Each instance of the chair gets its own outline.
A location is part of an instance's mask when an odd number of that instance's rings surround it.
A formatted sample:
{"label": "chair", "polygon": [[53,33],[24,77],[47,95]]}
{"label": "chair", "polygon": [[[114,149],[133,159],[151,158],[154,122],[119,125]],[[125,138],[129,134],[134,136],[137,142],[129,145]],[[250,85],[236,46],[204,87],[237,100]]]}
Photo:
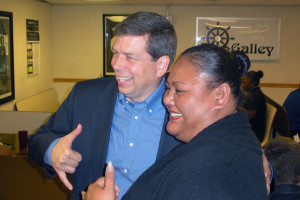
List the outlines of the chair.
{"label": "chair", "polygon": [[53,113],[54,112],[58,109],[59,105],[59,103],[56,92],[53,88],[52,88],[48,90],[32,96],[26,99],[16,102],[15,106],[17,111],[30,111],[45,112],[49,112]]}
{"label": "chair", "polygon": [[267,102],[266,105],[267,105],[266,118],[266,124],[265,135],[264,139],[261,144],[261,146],[263,146],[269,141],[270,135],[272,128],[273,121],[276,113],[277,112],[277,108],[272,105],[271,104]]}
{"label": "chair", "polygon": [[277,109],[277,111],[274,117],[274,120],[272,125],[273,129],[273,138],[276,137],[276,133],[277,133],[281,136],[287,137],[291,137],[290,135],[290,131],[288,117],[285,108],[281,105],[274,101],[274,100],[267,96],[265,96],[266,98],[266,102],[276,107]]}

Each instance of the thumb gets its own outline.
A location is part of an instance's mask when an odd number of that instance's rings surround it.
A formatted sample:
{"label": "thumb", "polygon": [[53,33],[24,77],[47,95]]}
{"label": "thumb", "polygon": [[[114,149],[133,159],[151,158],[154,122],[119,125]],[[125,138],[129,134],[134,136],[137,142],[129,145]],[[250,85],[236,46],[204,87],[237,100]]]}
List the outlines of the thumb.
{"label": "thumb", "polygon": [[106,169],[105,175],[105,179],[104,186],[105,184],[105,189],[113,191],[115,191],[114,170],[114,168],[111,161],[109,161],[107,166]]}
{"label": "thumb", "polygon": [[82,129],[82,125],[81,124],[77,124],[79,125],[70,133],[66,136],[68,138],[66,138],[70,146],[72,146],[72,143],[77,136],[81,133]]}

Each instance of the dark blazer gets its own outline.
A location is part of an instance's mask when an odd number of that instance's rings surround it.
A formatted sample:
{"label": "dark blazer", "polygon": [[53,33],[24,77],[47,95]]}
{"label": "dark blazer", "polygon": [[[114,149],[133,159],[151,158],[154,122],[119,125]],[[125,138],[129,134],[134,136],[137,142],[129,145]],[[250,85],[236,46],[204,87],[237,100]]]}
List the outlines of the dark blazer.
{"label": "dark blazer", "polygon": [[197,199],[206,200],[267,200],[267,193],[263,167],[261,145],[251,129],[245,112],[239,110],[239,112],[229,115],[207,127],[195,136],[192,140],[187,143],[178,145],[165,156],[145,171],[135,182],[124,196],[122,200],[193,200]]}
{"label": "dark blazer", "polygon": [[[29,148],[28,153],[30,158],[40,165],[46,168],[47,172],[50,176],[57,175],[51,166],[45,166],[44,159],[45,152],[52,141],[57,138],[62,137],[69,133],[81,123],[83,128],[82,131],[72,143],[72,149],[78,152],[82,155],[82,160],[77,167],[75,172],[72,176],[72,182],[73,188],[71,195],[71,199],[81,199],[80,192],[85,189],[98,178],[102,176],[105,168],[106,157],[114,110],[116,97],[118,92],[115,78],[104,78],[100,79],[95,79],[82,82],[76,84],[67,98],[59,108],[51,117],[47,123],[39,128],[37,132],[29,138],[28,144]],[[168,117],[166,113],[164,125],[157,155],[157,160],[170,151],[178,142],[175,138],[167,134],[165,128]]]}

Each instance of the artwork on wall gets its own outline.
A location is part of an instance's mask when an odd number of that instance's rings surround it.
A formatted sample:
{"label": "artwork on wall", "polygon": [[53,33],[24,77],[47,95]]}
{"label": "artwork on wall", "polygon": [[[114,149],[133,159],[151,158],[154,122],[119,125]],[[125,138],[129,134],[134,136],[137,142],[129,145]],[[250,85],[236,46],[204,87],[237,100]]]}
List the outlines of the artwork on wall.
{"label": "artwork on wall", "polygon": [[14,65],[13,60],[14,62],[13,55],[13,13],[9,12],[0,11],[0,37],[1,41],[0,46],[0,104],[3,104],[14,99],[15,95],[14,90]]}
{"label": "artwork on wall", "polygon": [[249,56],[250,60],[279,60],[279,50],[280,28],[281,20],[278,18],[230,18],[196,17],[196,45],[203,43],[211,43],[220,46],[225,47],[231,51],[243,51]]}
{"label": "artwork on wall", "polygon": [[26,26],[27,46],[27,74],[28,76],[37,75],[40,73],[40,46],[39,27],[39,22],[38,20],[26,19]]}
{"label": "artwork on wall", "polygon": [[111,64],[111,60],[113,56],[113,54],[111,48],[115,38],[114,31],[115,26],[125,19],[128,15],[115,15],[103,14],[103,72],[104,76],[113,76],[114,74],[113,68],[112,68]]}

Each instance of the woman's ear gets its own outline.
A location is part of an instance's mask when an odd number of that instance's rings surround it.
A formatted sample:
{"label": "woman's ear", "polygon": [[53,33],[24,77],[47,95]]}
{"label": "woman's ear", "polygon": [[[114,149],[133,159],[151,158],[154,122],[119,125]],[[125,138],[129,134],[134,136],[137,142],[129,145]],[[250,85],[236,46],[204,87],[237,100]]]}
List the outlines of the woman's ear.
{"label": "woman's ear", "polygon": [[219,86],[219,87],[215,89],[215,109],[222,109],[227,103],[231,92],[231,88],[230,87],[227,83],[224,83]]}
{"label": "woman's ear", "polygon": [[158,63],[157,76],[160,77],[164,76],[168,69],[169,64],[170,60],[169,56],[165,56],[167,55],[160,57],[157,62]]}

